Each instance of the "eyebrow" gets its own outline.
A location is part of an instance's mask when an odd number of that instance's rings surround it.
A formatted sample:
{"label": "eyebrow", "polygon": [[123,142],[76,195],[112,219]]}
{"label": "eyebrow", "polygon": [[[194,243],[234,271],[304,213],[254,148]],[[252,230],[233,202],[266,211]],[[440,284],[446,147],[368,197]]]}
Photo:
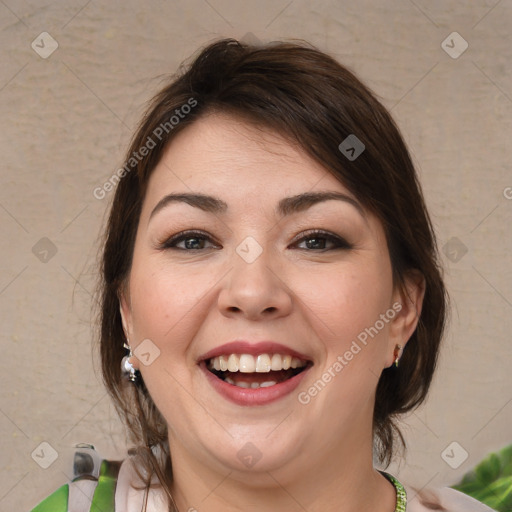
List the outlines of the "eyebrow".
{"label": "eyebrow", "polygon": [[[339,192],[331,191],[323,192],[308,192],[289,197],[284,198],[279,201],[276,210],[277,214],[282,217],[291,215],[308,209],[318,203],[330,200],[339,200],[351,204],[361,215],[366,221],[366,215],[364,210],[358,201],[347,195]],[[158,212],[173,203],[185,203],[209,213],[220,214],[225,213],[228,209],[227,203],[220,199],[212,196],[199,193],[172,193],[165,196],[159,201],[150,214],[149,221]]]}

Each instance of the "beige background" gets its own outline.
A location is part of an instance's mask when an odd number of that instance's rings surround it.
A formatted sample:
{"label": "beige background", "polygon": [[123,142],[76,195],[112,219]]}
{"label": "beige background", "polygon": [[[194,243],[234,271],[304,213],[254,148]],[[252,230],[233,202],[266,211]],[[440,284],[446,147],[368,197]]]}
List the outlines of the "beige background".
{"label": "beige background", "polygon": [[[233,0],[72,1],[0,0],[0,40],[1,186],[0,190],[1,256],[0,289],[2,361],[0,419],[0,511],[28,510],[65,481],[70,472],[72,446],[79,442],[93,443],[104,457],[122,458],[125,448],[123,431],[92,364],[90,304],[95,280],[96,241],[111,194],[99,201],[92,194],[117,170],[145,102],[160,87],[162,75],[168,75],[200,46],[220,36],[255,37],[262,41],[283,38],[305,38],[349,66],[374,90],[397,119],[416,161],[441,247],[455,236],[468,251],[464,256],[452,239],[443,257],[454,308],[451,323],[428,404],[403,421],[409,447],[406,462],[389,470],[415,486],[453,484],[486,454],[511,442],[512,267],[511,262],[512,188],[512,1],[503,0],[330,1],[274,0],[237,2]],[[442,453],[454,440],[469,453],[467,459],[454,470],[442,459]],[[455,60],[443,50],[441,43],[456,30],[470,46]],[[45,60],[31,48],[32,40],[42,49],[40,33],[47,31],[58,43],[58,49]],[[450,460],[460,464],[463,453],[457,446]],[[52,448],[59,457],[45,470],[37,463],[51,462]],[[453,51],[461,49],[460,41],[447,39]]]}

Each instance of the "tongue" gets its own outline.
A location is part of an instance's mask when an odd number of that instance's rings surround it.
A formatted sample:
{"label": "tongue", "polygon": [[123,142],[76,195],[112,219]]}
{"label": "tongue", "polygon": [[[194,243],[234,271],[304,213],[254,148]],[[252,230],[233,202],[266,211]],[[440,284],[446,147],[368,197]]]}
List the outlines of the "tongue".
{"label": "tongue", "polygon": [[261,383],[269,381],[274,381],[278,383],[282,382],[293,376],[293,372],[290,370],[283,370],[279,371],[272,371],[264,373],[258,373],[256,372],[252,373],[232,372],[224,372],[224,377],[230,377],[235,383],[244,382],[251,384],[254,383]]}

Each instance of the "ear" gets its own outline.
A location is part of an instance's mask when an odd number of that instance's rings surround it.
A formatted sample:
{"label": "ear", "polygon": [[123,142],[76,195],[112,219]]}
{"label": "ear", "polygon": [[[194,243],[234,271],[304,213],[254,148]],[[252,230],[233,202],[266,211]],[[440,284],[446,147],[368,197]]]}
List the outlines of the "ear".
{"label": "ear", "polygon": [[119,293],[120,312],[122,324],[125,336],[129,341],[133,336],[133,328],[131,308],[129,294],[126,289],[123,288]]}
{"label": "ear", "polygon": [[401,345],[402,349],[398,355],[400,356],[408,341],[416,329],[422,309],[426,286],[425,278],[419,270],[412,269],[405,274],[404,279],[404,286],[396,288],[393,294],[393,309],[398,312],[390,324],[388,351],[386,359],[386,367],[390,366],[394,363],[395,357],[395,349],[396,345]]}

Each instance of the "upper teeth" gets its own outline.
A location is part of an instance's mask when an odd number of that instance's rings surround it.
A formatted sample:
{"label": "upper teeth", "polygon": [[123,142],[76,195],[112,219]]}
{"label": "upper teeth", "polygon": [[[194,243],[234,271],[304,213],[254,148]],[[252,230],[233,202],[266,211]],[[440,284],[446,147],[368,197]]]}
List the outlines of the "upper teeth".
{"label": "upper teeth", "polygon": [[306,366],[306,362],[290,355],[285,355],[275,354],[271,355],[267,354],[262,354],[255,356],[248,354],[238,355],[234,354],[224,355],[215,357],[209,360],[208,366],[218,371],[225,371],[247,373],[251,373],[255,372],[262,373],[273,371],[287,370],[290,368],[300,368]]}

